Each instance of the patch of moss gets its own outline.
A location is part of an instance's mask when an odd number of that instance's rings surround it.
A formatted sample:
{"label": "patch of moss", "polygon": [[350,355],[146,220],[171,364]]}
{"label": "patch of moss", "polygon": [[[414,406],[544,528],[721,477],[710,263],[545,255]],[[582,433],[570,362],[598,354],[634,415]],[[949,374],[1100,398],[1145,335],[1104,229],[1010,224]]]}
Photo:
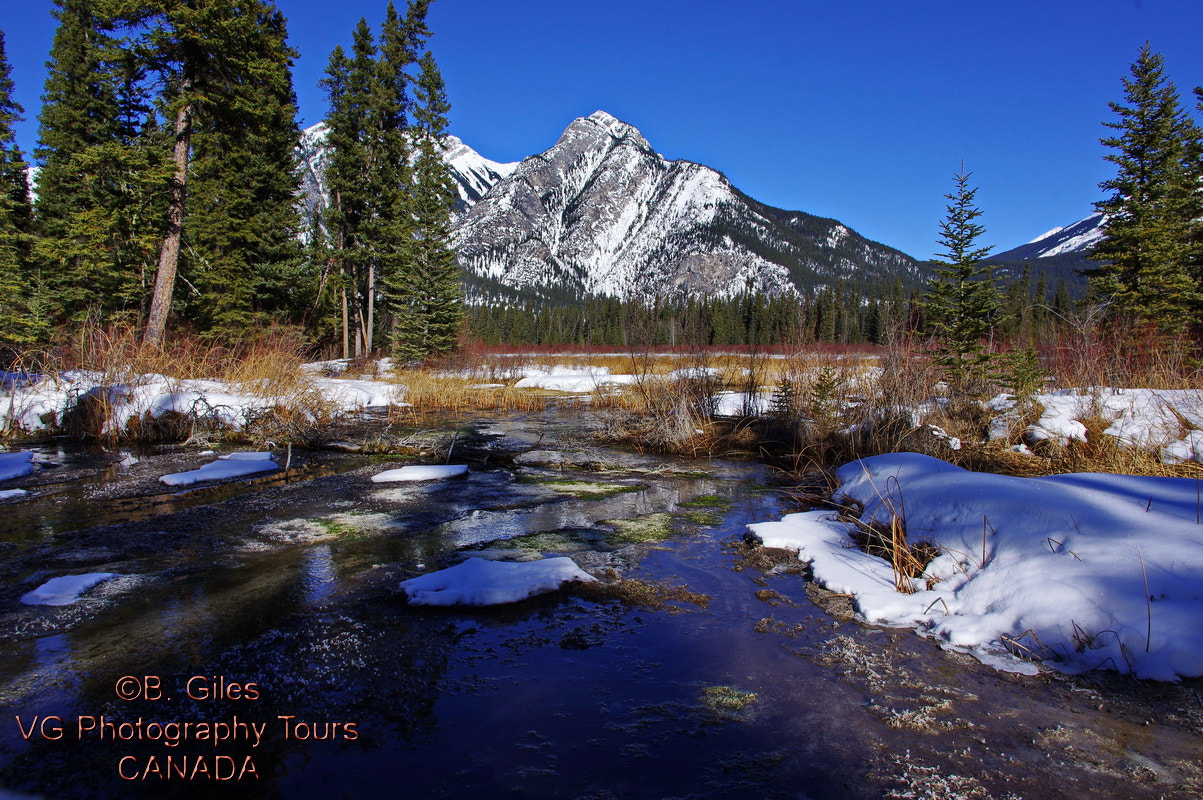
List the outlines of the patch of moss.
{"label": "patch of moss", "polygon": [[702,526],[718,526],[722,521],[722,516],[716,513],[705,511],[691,511],[684,514],[684,518],[689,522],[695,525]]}
{"label": "patch of moss", "polygon": [[714,494],[707,494],[698,496],[686,501],[682,502],[678,505],[683,508],[708,508],[726,510],[730,509],[733,504],[731,500]]}
{"label": "patch of moss", "polygon": [[613,549],[607,545],[611,536],[608,532],[589,528],[575,528],[550,531],[536,532],[508,539],[504,543],[492,542],[480,547],[493,547],[499,544],[517,549],[544,552],[574,552],[582,550],[600,550]]}
{"label": "patch of moss", "polygon": [[328,535],[335,536],[343,536],[360,533],[359,529],[344,521],[335,519],[318,519],[313,521],[322,528]]}
{"label": "patch of moss", "polygon": [[[619,578],[612,574],[609,578],[593,582],[571,583],[566,585],[566,590],[582,598],[596,602],[615,601],[651,609],[661,609],[671,602],[684,602],[703,608],[708,607],[710,597],[702,593],[692,591],[682,585],[669,585],[633,579]],[[674,607],[670,610],[677,611],[681,609]]]}
{"label": "patch of moss", "polygon": [[546,487],[558,493],[570,495],[581,498],[592,498],[599,499],[626,493],[642,491],[647,487],[640,485],[634,485],[596,482],[572,479],[539,479],[532,482]]}
{"label": "patch of moss", "polygon": [[672,536],[673,515],[666,513],[655,513],[631,520],[607,520],[602,523],[614,528],[615,532],[611,538],[613,542],[621,544],[631,544],[649,542],[664,541]]}
{"label": "patch of moss", "polygon": [[744,710],[759,698],[755,693],[739,690],[727,685],[705,686],[702,691],[702,701],[716,711],[725,712],[738,712]]}

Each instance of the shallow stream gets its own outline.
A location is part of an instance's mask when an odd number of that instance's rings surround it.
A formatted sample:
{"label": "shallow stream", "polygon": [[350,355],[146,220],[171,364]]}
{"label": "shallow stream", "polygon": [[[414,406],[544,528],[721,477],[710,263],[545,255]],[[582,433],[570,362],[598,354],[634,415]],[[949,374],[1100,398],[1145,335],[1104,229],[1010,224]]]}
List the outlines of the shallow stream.
{"label": "shallow stream", "polygon": [[[467,478],[422,484],[372,484],[369,476],[405,462],[383,457],[325,451],[295,452],[288,473],[216,486],[166,492],[156,477],[208,461],[194,451],[89,452],[65,445],[38,448],[39,474],[14,482],[32,494],[0,506],[0,788],[52,798],[152,796],[578,798],[962,798],[1203,797],[1203,700],[1200,682],[1154,685],[1106,675],[1025,677],[1000,673],[907,632],[866,626],[853,620],[848,600],[817,589],[790,554],[744,543],[745,525],[793,511],[770,469],[753,462],[651,458],[589,445],[575,418],[549,414],[458,422],[454,455],[472,465]],[[568,554],[602,581],[504,607],[434,609],[408,605],[398,582],[471,556],[517,559]],[[69,607],[25,607],[18,598],[50,577],[87,572],[118,573]]]}

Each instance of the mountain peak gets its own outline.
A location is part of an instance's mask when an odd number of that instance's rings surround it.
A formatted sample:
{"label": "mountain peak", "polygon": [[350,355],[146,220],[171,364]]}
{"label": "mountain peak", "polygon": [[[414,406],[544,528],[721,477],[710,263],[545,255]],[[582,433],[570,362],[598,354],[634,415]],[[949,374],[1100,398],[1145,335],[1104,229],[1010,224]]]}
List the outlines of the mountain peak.
{"label": "mountain peak", "polygon": [[650,146],[640,131],[635,127],[618,119],[610,114],[602,110],[597,110],[588,116],[576,119],[564,133],[582,135],[595,139],[599,139],[599,134],[617,141],[629,141],[637,145],[641,145],[650,149]]}

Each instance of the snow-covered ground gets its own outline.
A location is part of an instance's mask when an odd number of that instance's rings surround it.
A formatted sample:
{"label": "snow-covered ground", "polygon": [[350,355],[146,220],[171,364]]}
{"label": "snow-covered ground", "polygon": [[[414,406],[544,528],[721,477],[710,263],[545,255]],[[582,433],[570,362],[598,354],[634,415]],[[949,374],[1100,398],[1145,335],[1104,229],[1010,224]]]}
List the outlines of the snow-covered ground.
{"label": "snow-covered ground", "polygon": [[[1189,460],[1203,461],[1203,394],[1193,390],[1169,390],[1104,388],[1093,391],[1067,390],[1038,395],[1035,399],[1044,408],[1041,418],[1027,430],[1030,440],[1055,439],[1063,442],[1086,439],[1086,429],[1081,420],[1096,417],[1111,422],[1104,432],[1119,439],[1124,445],[1159,451],[1164,462],[1173,463]],[[1006,396],[999,396],[987,405],[1002,414],[1014,405]]]}
{"label": "snow-covered ground", "polygon": [[32,473],[35,468],[32,461],[33,453],[28,451],[21,451],[12,453],[0,453],[0,482]]}
{"label": "snow-covered ground", "polygon": [[377,483],[400,482],[417,482],[442,480],[467,474],[468,470],[468,465],[411,465],[396,469],[388,470],[372,476],[371,480]]}
{"label": "snow-covered ground", "polygon": [[750,531],[767,545],[795,549],[814,570],[815,579],[834,591],[852,594],[859,614],[872,623],[910,627],[1003,668],[1031,672],[1033,659],[1068,673],[1103,668],[1160,680],[1203,675],[1203,531],[1199,480],[1084,474],[1021,478],[971,472],[928,456],[907,453],[876,456],[840,467],[837,494],[864,506],[861,521],[889,524],[892,513],[903,519],[909,543],[930,542],[941,552],[913,582],[914,593],[898,593],[890,565],[852,545],[853,527],[829,512],[812,511],[750,526]]}
{"label": "snow-covered ground", "polygon": [[521,389],[532,388],[577,393],[588,393],[596,391],[600,387],[610,385],[628,385],[636,382],[636,375],[612,374],[608,367],[578,367],[556,366],[548,369],[538,368],[526,368],[522,370],[522,376],[515,384],[515,388]]}
{"label": "snow-covered ground", "polygon": [[103,374],[84,371],[68,371],[27,385],[15,385],[0,395],[0,428],[9,427],[31,433],[53,427],[85,397],[94,398],[105,406],[108,415],[102,433],[116,433],[126,428],[133,419],[145,416],[157,418],[171,412],[209,418],[220,424],[238,429],[257,413],[281,405],[292,406],[319,403],[332,412],[353,412],[369,407],[401,404],[404,388],[395,383],[381,380],[336,378],[310,374],[305,375],[298,390],[274,393],[268,388],[258,391],[215,380],[182,380],[163,375],[147,374],[128,381],[116,383]]}

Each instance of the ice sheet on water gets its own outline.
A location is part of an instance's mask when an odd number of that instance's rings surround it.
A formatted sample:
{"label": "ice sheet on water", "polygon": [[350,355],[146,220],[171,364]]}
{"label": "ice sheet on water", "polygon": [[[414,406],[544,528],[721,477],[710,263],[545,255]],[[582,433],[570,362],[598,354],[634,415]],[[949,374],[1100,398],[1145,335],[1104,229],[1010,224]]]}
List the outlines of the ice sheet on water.
{"label": "ice sheet on water", "polygon": [[406,593],[411,603],[422,605],[492,605],[516,602],[538,594],[557,590],[567,581],[591,582],[597,579],[582,570],[569,557],[557,557],[527,562],[503,562],[472,558],[450,568],[434,572],[401,582],[400,586]]}
{"label": "ice sheet on water", "polygon": [[279,468],[270,453],[258,452],[254,453],[233,453],[222,456],[217,460],[192,471],[170,474],[160,477],[160,481],[169,486],[178,486],[189,485],[201,482],[222,480],[271,471]]}

